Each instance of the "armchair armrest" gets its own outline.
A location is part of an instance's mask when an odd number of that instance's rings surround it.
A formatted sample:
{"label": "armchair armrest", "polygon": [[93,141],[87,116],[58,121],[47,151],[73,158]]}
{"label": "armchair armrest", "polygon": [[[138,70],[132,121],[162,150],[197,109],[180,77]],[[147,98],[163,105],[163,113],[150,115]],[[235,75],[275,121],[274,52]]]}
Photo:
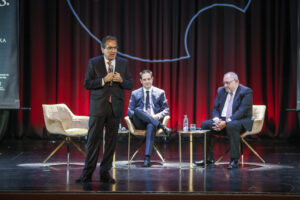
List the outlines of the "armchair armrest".
{"label": "armchair armrest", "polygon": [[170,117],[168,114],[167,116],[165,116],[162,123],[163,125],[167,125],[168,121],[169,121]]}
{"label": "armchair armrest", "polygon": [[73,116],[72,121],[70,127],[71,128],[83,128],[88,129],[89,125],[88,127],[89,121],[89,117],[87,116]]}
{"label": "armchair armrest", "polygon": [[130,133],[134,133],[135,132],[135,128],[133,123],[131,121],[129,117],[130,116],[127,116],[124,118],[128,127],[128,129]]}

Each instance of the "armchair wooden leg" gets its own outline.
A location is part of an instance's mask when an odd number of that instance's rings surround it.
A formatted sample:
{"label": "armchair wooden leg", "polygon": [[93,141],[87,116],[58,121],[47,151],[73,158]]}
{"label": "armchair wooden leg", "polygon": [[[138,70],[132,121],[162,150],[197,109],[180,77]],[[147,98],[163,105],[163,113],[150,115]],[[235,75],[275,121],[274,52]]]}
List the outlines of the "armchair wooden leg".
{"label": "armchair wooden leg", "polygon": [[59,150],[66,141],[66,139],[62,141],[51,153],[43,162],[44,163],[45,163]]}
{"label": "armchair wooden leg", "polygon": [[263,162],[264,164],[265,162],[259,154],[252,148],[244,138],[241,138],[241,139],[244,143],[244,145],[245,143],[247,147],[248,145],[248,148]]}
{"label": "armchair wooden leg", "polygon": [[132,161],[136,155],[139,151],[141,149],[138,148],[134,153],[130,160],[131,163]]}
{"label": "armchair wooden leg", "polygon": [[165,162],[165,160],[162,155],[157,146],[154,144],[154,146],[153,146],[158,155],[162,161],[163,162]]}
{"label": "armchair wooden leg", "polygon": [[143,145],[145,144],[146,138],[144,138],[140,145],[139,145],[137,149],[134,153],[130,160],[130,162],[131,162],[140,150]]}
{"label": "armchair wooden leg", "polygon": [[221,161],[229,151],[229,149],[227,149],[225,153],[224,153],[219,157],[215,163],[217,163]]}
{"label": "armchair wooden leg", "polygon": [[242,162],[242,167],[244,167],[244,163],[243,150],[243,145],[241,141],[239,145],[240,159],[241,164]]}
{"label": "armchair wooden leg", "polygon": [[76,144],[70,137],[70,140],[69,140],[77,149],[79,151],[85,156],[86,156],[86,153],[80,148],[78,144]]}

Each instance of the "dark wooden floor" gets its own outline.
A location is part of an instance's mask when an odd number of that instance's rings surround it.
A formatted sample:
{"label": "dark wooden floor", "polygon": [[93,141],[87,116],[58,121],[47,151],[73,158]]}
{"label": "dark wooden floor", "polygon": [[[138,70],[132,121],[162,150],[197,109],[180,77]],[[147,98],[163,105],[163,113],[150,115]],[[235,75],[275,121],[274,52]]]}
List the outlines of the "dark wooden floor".
{"label": "dark wooden floor", "polygon": [[[193,199],[200,196],[204,199],[259,199],[263,197],[267,199],[300,199],[300,145],[283,140],[259,139],[250,139],[250,143],[262,156],[266,161],[265,165],[247,149],[244,150],[245,164],[238,169],[232,170],[227,170],[228,156],[218,165],[208,167],[204,169],[199,167],[189,169],[189,138],[184,138],[182,145],[183,165],[184,169],[179,169],[178,136],[172,136],[165,141],[161,138],[157,139],[157,143],[166,159],[166,163],[160,163],[157,155],[152,155],[152,168],[142,168],[143,152],[138,154],[135,162],[128,168],[127,157],[127,138],[124,134],[119,137],[116,158],[116,168],[112,169],[112,174],[118,182],[113,185],[99,184],[98,167],[94,174],[92,183],[84,185],[75,184],[75,179],[79,177],[83,166],[84,157],[72,146],[71,151],[71,165],[66,167],[66,148],[64,147],[55,154],[46,164],[42,162],[59,143],[59,139],[47,140],[32,140],[28,139],[18,140],[7,139],[1,142],[0,147],[0,199],[53,199],[57,198],[66,199],[121,199],[172,199]],[[198,160],[202,158],[202,146],[203,142],[201,137],[196,137],[193,144],[194,159]],[[216,158],[226,150],[228,146],[226,139],[216,140],[215,149]],[[140,141],[133,138],[131,148],[135,148]],[[85,140],[77,140],[80,146],[84,148]]]}

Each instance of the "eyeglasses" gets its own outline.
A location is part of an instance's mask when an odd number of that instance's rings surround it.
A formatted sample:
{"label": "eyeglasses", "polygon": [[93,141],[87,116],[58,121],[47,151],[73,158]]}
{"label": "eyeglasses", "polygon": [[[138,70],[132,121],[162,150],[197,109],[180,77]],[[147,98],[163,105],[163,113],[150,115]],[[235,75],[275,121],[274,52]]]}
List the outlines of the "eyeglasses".
{"label": "eyeglasses", "polygon": [[117,46],[113,47],[109,47],[111,46],[105,48],[109,51],[116,50],[119,48]]}
{"label": "eyeglasses", "polygon": [[235,80],[230,80],[232,81],[227,81],[223,82],[224,85],[228,85]]}

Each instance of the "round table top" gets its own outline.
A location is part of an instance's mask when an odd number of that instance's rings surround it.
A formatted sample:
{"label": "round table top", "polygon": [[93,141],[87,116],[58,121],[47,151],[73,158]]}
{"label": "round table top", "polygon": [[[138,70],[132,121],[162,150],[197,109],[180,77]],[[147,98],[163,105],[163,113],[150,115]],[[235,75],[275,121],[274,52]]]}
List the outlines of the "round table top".
{"label": "round table top", "polygon": [[181,134],[202,134],[210,131],[212,130],[208,130],[203,129],[199,130],[193,130],[183,131],[184,130],[177,131]]}

